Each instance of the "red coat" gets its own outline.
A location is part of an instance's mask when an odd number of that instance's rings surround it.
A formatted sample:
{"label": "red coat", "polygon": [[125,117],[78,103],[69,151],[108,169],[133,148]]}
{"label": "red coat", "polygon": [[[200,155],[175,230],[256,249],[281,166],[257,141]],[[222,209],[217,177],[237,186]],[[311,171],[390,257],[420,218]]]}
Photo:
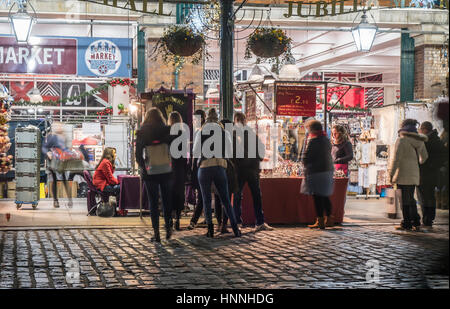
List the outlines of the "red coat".
{"label": "red coat", "polygon": [[104,190],[105,186],[110,185],[115,185],[119,184],[118,180],[113,175],[114,171],[113,167],[111,163],[108,159],[103,159],[99,166],[98,167],[95,171],[93,179],[93,183],[96,187],[102,191]]}

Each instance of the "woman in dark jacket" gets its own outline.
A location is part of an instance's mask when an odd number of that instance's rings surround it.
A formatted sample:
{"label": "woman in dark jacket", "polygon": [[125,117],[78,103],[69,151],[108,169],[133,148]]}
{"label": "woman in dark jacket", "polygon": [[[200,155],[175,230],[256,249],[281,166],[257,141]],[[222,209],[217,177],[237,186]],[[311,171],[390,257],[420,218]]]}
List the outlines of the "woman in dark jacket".
{"label": "woman in dark jacket", "polygon": [[[154,234],[152,241],[160,242],[159,221],[159,209],[158,205],[159,195],[159,190],[161,190],[166,233],[166,239],[170,239],[172,233],[171,218],[170,186],[172,178],[172,172],[170,160],[169,147],[171,141],[170,134],[170,127],[166,125],[165,120],[159,109],[155,108],[151,108],[146,114],[143,125],[137,133],[136,146],[136,160],[142,170],[142,176],[148,196],[151,213],[151,217]],[[158,150],[167,149],[164,151],[152,152],[153,148],[151,146],[159,147]],[[159,160],[158,164],[154,163]]]}
{"label": "woman in dark jacket", "polygon": [[339,125],[335,125],[332,129],[332,148],[331,152],[335,169],[336,170],[342,170],[348,177],[348,164],[353,158],[353,151],[351,142],[349,140],[346,130],[343,126]]}
{"label": "woman in dark jacket", "polygon": [[331,215],[331,210],[332,206],[329,197],[332,193],[334,184],[333,175],[334,171],[331,153],[331,144],[322,128],[322,124],[316,120],[311,120],[306,123],[306,128],[309,132],[305,152],[302,158],[305,172],[305,183],[302,187],[302,193],[312,195],[314,200],[317,217],[315,224],[308,226],[311,228],[318,228],[323,229],[327,226],[333,226]]}
{"label": "woman in dark jacket", "polygon": [[[182,156],[179,158],[172,158],[173,175],[172,176],[172,188],[173,192],[172,201],[172,211],[174,212],[175,222],[175,230],[180,231],[180,219],[181,213],[184,208],[185,204],[185,185],[187,174],[187,158]],[[181,114],[175,111],[169,115],[168,124],[171,128],[175,123],[183,123]],[[179,137],[183,133],[179,132],[179,134],[174,137]]]}

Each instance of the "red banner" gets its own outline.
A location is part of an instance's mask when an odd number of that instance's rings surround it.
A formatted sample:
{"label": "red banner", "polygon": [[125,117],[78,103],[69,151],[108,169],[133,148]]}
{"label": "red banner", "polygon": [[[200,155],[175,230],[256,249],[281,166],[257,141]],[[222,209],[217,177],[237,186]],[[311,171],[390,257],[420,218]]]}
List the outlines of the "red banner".
{"label": "red banner", "polygon": [[77,74],[77,39],[62,39],[36,38],[36,44],[30,45],[18,45],[14,37],[0,37],[0,72],[5,73],[28,73],[51,74],[63,74],[72,75]]}
{"label": "red banner", "polygon": [[277,115],[284,116],[316,116],[316,86],[277,86],[276,91],[276,109]]}

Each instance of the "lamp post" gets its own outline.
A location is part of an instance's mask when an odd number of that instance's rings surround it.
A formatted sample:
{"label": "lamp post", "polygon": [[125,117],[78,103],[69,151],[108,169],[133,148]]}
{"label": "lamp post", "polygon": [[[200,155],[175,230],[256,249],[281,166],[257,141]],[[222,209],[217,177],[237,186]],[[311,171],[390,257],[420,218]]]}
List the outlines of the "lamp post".
{"label": "lamp post", "polygon": [[[11,11],[14,6],[13,3],[9,12],[9,16],[10,22],[13,28],[17,43],[22,44],[26,44],[28,41],[33,25],[36,21],[36,17],[31,16],[26,9],[27,3],[24,3],[15,14],[11,14]],[[30,7],[34,10],[34,15],[37,15],[34,9],[30,3]]]}
{"label": "lamp post", "polygon": [[232,120],[233,114],[233,96],[234,92],[233,87],[234,78],[233,73],[233,42],[234,30],[233,9],[233,4],[234,0],[221,0],[221,17],[220,21],[221,25],[220,32],[220,106],[220,115],[221,119],[227,119]]}
{"label": "lamp post", "polygon": [[358,51],[369,52],[373,44],[378,28],[376,25],[369,24],[367,20],[367,15],[364,9],[363,14],[360,22],[357,26],[352,29],[352,33],[355,44]]}

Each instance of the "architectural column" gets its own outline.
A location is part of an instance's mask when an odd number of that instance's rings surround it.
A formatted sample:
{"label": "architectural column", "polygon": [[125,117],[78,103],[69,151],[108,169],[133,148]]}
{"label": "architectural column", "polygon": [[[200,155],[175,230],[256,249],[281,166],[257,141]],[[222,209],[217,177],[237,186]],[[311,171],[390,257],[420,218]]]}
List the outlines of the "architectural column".
{"label": "architectural column", "polygon": [[[416,100],[425,99],[434,99],[443,94],[448,94],[448,76],[449,72],[448,61],[448,55],[446,59],[444,59],[441,54],[443,51],[445,39],[444,35],[437,35],[423,34],[414,37],[415,53],[414,89],[414,97]],[[436,26],[432,25],[423,25],[421,30],[437,30]]]}

